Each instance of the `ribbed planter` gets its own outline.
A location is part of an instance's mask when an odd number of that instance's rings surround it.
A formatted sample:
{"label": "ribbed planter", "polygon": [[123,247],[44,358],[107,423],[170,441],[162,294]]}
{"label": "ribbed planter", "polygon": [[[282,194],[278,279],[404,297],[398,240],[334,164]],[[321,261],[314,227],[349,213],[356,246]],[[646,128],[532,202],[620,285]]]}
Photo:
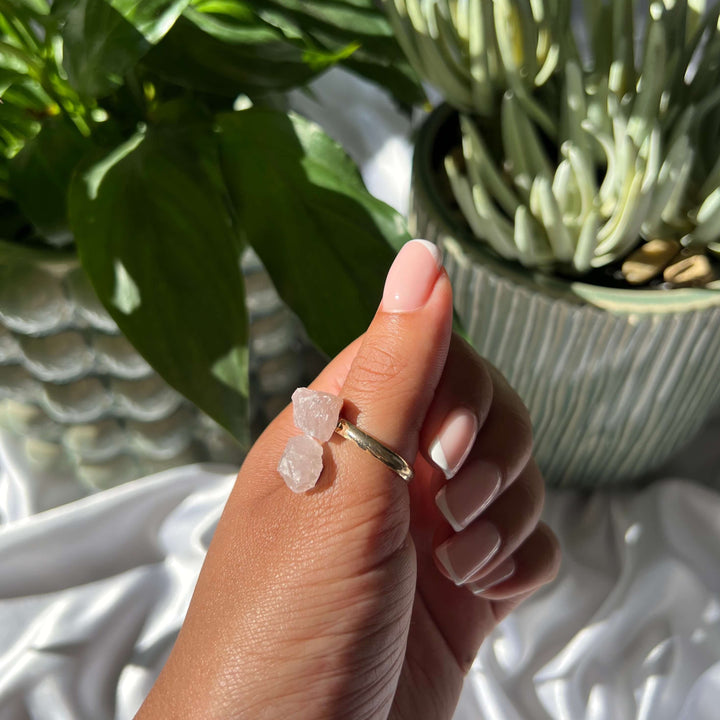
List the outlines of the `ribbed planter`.
{"label": "ribbed planter", "polygon": [[528,406],[534,423],[536,456],[549,483],[556,486],[589,486],[634,484],[691,438],[720,399],[720,292],[700,289],[655,290],[619,290],[543,277],[496,258],[472,237],[448,202],[448,194],[442,183],[442,158],[452,142],[453,110],[444,105],[430,116],[419,134],[414,161],[411,224],[414,234],[437,243],[443,252],[446,267],[453,284],[456,309],[477,351],[502,371]]}
{"label": "ribbed planter", "polygon": [[[241,463],[243,451],[225,431],[167,385],[133,349],[96,297],[74,255],[42,250],[29,250],[4,244],[0,249],[0,428],[14,436],[13,442],[21,444],[29,466],[73,476],[88,489],[101,489],[173,466],[204,460]],[[251,251],[242,257],[250,321],[251,404],[253,429],[255,433],[287,403],[291,391],[304,379],[306,354],[298,320],[281,301],[261,263]]]}

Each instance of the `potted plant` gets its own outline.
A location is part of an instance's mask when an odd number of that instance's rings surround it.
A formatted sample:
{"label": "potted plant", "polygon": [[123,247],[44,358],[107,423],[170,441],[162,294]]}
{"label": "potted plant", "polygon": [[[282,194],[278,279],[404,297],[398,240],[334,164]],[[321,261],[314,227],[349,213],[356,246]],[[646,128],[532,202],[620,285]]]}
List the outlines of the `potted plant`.
{"label": "potted plant", "polygon": [[648,6],[626,0],[582,3],[572,18],[572,2],[560,0],[469,0],[463,3],[384,0],[397,37],[417,72],[440,91],[447,103],[429,115],[416,144],[411,226],[441,246],[454,285],[457,310],[476,348],[502,370],[527,403],[534,421],[538,459],[550,483],[595,486],[636,481],[690,438],[720,397],[720,302],[717,253],[720,239],[720,36],[717,7],[709,3],[651,2]]}
{"label": "potted plant", "polygon": [[304,84],[337,63],[382,83],[406,106],[423,95],[384,18],[370,0],[305,1],[179,0],[1,0],[0,11],[0,420],[23,436],[28,455],[54,467],[70,462],[85,483],[102,487],[171,464],[207,457],[209,445],[232,446],[193,404],[230,433],[242,449],[249,437],[248,396],[262,394],[269,415],[299,381],[297,322],[275,293],[299,316],[312,342],[332,354],[366,327],[394,246],[405,239],[404,225],[395,212],[368,194],[352,161],[318,126],[286,110],[282,92]]}

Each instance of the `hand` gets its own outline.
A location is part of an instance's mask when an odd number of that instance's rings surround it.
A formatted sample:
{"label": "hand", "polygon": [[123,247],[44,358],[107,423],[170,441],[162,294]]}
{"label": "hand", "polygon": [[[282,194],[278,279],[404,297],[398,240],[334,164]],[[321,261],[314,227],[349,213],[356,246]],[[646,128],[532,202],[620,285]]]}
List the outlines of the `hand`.
{"label": "hand", "polygon": [[344,398],[343,416],[413,462],[416,476],[409,485],[348,440],[335,436],[325,447],[323,473],[315,490],[296,496],[286,488],[276,468],[288,437],[295,435],[291,407],[282,412],[257,441],[245,461],[214,536],[183,628],[167,664],[137,718],[200,718],[357,719],[364,718],[451,719],[464,678],[484,638],[506,614],[556,574],[560,558],[555,535],[539,520],[544,494],[542,478],[531,456],[531,426],[525,407],[496,370],[451,332],[452,304],[450,284],[431,245],[414,241],[403,248],[389,273],[381,306],[366,334],[335,358],[311,386]]}

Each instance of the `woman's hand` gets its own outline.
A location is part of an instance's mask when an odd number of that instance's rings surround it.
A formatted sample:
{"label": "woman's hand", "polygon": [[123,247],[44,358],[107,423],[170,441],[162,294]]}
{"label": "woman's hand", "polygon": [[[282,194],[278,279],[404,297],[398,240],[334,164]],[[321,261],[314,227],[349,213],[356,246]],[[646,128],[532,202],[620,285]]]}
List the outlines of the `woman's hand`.
{"label": "woman's hand", "polygon": [[515,606],[555,576],[560,559],[555,535],[540,521],[544,484],[532,457],[530,421],[524,406],[500,375],[452,332],[451,286],[430,243],[411,242],[402,249],[389,273],[381,306],[366,334],[335,358],[310,387],[342,396],[343,416],[413,463],[416,475],[409,485],[350,441],[335,436],[325,447],[323,472],[315,491],[296,496],[286,488],[276,468],[288,438],[297,433],[289,407],[272,423],[250,451],[216,530],[184,625],[163,672],[138,716],[142,719],[221,718],[343,719],[382,718],[442,720],[451,718],[466,674],[483,639]]}

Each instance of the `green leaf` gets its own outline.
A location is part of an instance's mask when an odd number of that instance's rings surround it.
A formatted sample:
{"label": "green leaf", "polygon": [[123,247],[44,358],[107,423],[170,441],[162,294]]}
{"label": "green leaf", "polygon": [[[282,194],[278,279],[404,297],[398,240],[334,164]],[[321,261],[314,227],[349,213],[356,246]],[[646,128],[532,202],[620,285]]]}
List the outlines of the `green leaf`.
{"label": "green leaf", "polygon": [[0,68],[7,70],[14,71],[18,73],[25,74],[29,72],[31,66],[37,67],[39,64],[36,58],[27,53],[26,51],[3,39],[0,42]]}
{"label": "green leaf", "polygon": [[386,62],[379,60],[376,55],[369,55],[361,49],[345,60],[341,64],[351,71],[384,88],[400,103],[410,109],[414,106],[427,102],[427,98],[418,78],[408,63],[403,60]]}
{"label": "green leaf", "polygon": [[54,104],[37,83],[21,73],[0,69],[0,95],[4,103],[8,103],[20,108],[30,111],[38,115],[49,112],[49,108]]}
{"label": "green leaf", "polygon": [[310,27],[311,23],[315,23],[315,27],[322,26],[326,28],[350,31],[356,35],[363,35],[379,37],[391,37],[393,32],[383,13],[375,7],[372,0],[364,0],[360,2],[349,2],[345,0],[256,0],[256,6],[260,8],[267,7],[283,12],[286,17],[295,17],[304,27]]}
{"label": "green leaf", "polygon": [[5,9],[7,5],[11,11],[29,15],[34,17],[47,15],[49,11],[49,6],[46,0],[4,0],[0,4],[0,8]]}
{"label": "green leaf", "polygon": [[75,127],[64,118],[58,117],[44,124],[40,133],[26,144],[22,151],[10,161],[9,185],[13,196],[25,215],[33,224],[38,232],[54,244],[63,244],[71,239],[68,228],[67,215],[67,191],[73,171],[85,153],[92,150],[92,143],[81,135]]}
{"label": "green leaf", "polygon": [[[305,84],[332,63],[332,57],[318,67],[316,57],[306,58],[305,53],[315,49],[303,41],[289,39],[253,14],[232,16],[226,13],[199,12],[195,7],[187,10],[163,41],[149,53],[143,62],[149,69],[169,81],[194,90],[234,97],[241,93],[251,94],[285,90]],[[210,4],[209,9],[218,10],[216,6]]]}
{"label": "green leaf", "polygon": [[39,122],[28,109],[16,106],[8,102],[3,102],[0,106],[0,153],[7,157],[12,157],[22,148],[27,139],[31,138],[39,132],[41,127]]}
{"label": "green leaf", "polygon": [[122,76],[150,49],[150,45],[141,33],[108,3],[103,0],[78,0],[69,10],[62,30],[63,42],[63,64],[72,86],[84,97],[102,97],[123,84]]}
{"label": "green leaf", "polygon": [[72,6],[63,5],[64,20],[62,28],[62,35],[64,46],[63,63],[71,83],[80,94],[86,97],[100,97],[108,94],[122,84],[124,75],[157,43],[164,37],[187,6],[190,0],[76,0]]}
{"label": "green leaf", "polygon": [[43,3],[29,3],[24,0],[0,0],[0,34],[3,40],[15,45],[35,55],[41,46],[40,29],[50,8]]}
{"label": "green leaf", "polygon": [[302,118],[262,109],[251,110],[219,116],[221,163],[232,198],[242,219],[242,230],[264,263],[282,297],[300,317],[314,343],[332,356],[366,329],[380,300],[384,278],[395,250],[408,238],[402,218],[393,210],[368,194],[352,161],[319,127]]}
{"label": "green leaf", "polygon": [[303,54],[303,58],[310,68],[320,71],[324,70],[333,65],[346,60],[356,53],[359,48],[358,44],[350,44],[337,50],[336,52],[331,52],[323,50],[308,50]]}
{"label": "green leaf", "polygon": [[372,0],[258,0],[253,4],[263,19],[281,29],[287,35],[293,33],[306,35],[327,52],[336,52],[343,47],[353,46],[359,48],[340,63],[348,69],[387,89],[398,101],[408,106],[424,102],[426,97],[419,80],[407,61],[383,12],[377,8]]}
{"label": "green leaf", "polygon": [[107,156],[77,172],[70,188],[70,217],[83,267],[101,300],[128,339],[165,380],[231,432],[240,442],[247,442],[248,326],[238,241],[217,161],[217,145],[211,130],[205,126],[154,128],[136,135]]}
{"label": "green leaf", "polygon": [[110,4],[129,22],[142,34],[149,43],[154,44],[160,41],[171,28],[189,4],[190,0],[105,0]]}
{"label": "green leaf", "polygon": [[40,123],[52,110],[53,103],[38,84],[23,72],[2,67],[2,58],[0,58],[0,97],[3,101],[0,105],[0,155],[11,158],[22,148],[26,140],[36,135],[40,128]]}

